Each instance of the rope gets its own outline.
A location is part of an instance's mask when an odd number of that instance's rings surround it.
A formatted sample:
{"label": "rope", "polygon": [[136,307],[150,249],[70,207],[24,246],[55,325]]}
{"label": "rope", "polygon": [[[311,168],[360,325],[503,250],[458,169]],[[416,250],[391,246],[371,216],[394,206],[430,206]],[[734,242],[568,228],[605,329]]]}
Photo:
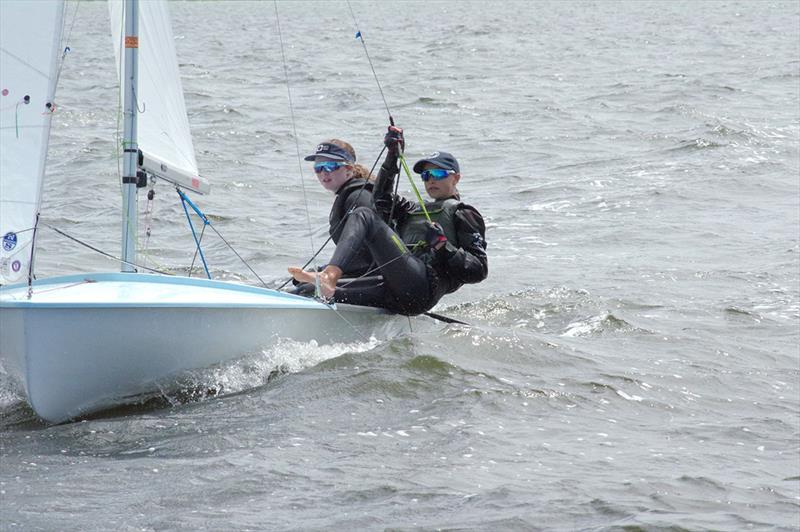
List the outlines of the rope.
{"label": "rope", "polygon": [[269,288],[265,281],[261,278],[249,264],[236,250],[221,234],[214,226],[214,225],[209,222],[208,225],[215,233],[226,245],[247,267],[265,288]]}
{"label": "rope", "polygon": [[[187,201],[197,213],[197,208],[189,201],[180,189],[176,187],[176,189],[181,199],[183,208],[185,213],[194,239],[196,244],[196,253],[199,252],[206,274],[208,279],[212,279],[199,241],[187,207]],[[200,215],[204,223],[203,230],[208,223],[209,223],[205,216]],[[192,265],[193,268],[194,261]],[[191,268],[190,273],[191,275]]]}
{"label": "rope", "polygon": [[[196,237],[191,219],[189,219],[189,223],[197,245],[197,249],[196,253],[199,252],[209,279],[211,278],[200,244],[206,227],[210,227],[215,233],[225,244],[247,267],[261,283],[264,287],[268,287],[261,277],[255,271],[249,264],[227,240],[222,235],[214,226],[208,218],[183,192],[179,187],[175,188],[181,198],[185,212],[187,203],[193,209],[203,222],[203,232],[201,232],[200,241]],[[187,218],[189,218],[188,210],[187,212]],[[192,269],[194,264],[193,258]]]}
{"label": "rope", "polygon": [[404,158],[402,153],[400,153],[399,156],[400,163],[406,174],[408,178],[412,188],[419,202],[419,204],[428,222],[432,222],[430,216],[425,206],[425,203],[415,183],[413,178]]}
{"label": "rope", "polygon": [[[66,38],[63,42],[65,46],[58,67],[53,85],[54,89],[54,93],[58,85],[67,53],[71,50],[68,44],[71,40],[71,37],[77,17],[77,12],[80,5],[80,0],[77,0],[73,15],[72,22]],[[28,273],[28,298],[32,297],[32,283],[34,276],[34,253],[40,214],[37,209],[36,217],[31,242],[31,246]],[[19,102],[15,110],[15,117],[16,137],[19,138],[18,114]],[[52,113],[55,109],[54,102],[48,102],[47,106]]]}
{"label": "rope", "polygon": [[302,166],[302,158],[300,153],[299,142],[297,131],[292,97],[287,63],[281,29],[277,0],[272,3],[274,3],[277,31],[279,38],[283,67],[287,90],[292,128],[295,144],[299,171],[305,207],[311,247],[311,252],[314,253],[315,246],[314,244],[313,235],[303,171]]}
{"label": "rope", "polygon": [[155,179],[151,183],[151,187],[147,194],[147,201],[145,209],[145,242],[142,250],[141,251],[145,258],[145,260],[152,260],[148,252],[149,248],[149,242],[152,231],[152,216],[155,194],[154,185],[155,187]]}
{"label": "rope", "polygon": [[[188,276],[191,277],[196,260],[198,253],[200,252],[202,240],[204,236],[205,230],[208,224],[204,224],[198,241],[196,246],[192,261],[189,268],[189,272]],[[210,274],[209,277],[210,279]]]}
{"label": "rope", "polygon": [[367,49],[366,43],[357,21],[349,0],[346,1],[353,20],[356,30],[355,38],[361,41],[364,50],[374,77],[378,86],[385,107],[390,120],[390,124],[394,126],[394,121],[390,110],[374,67]]}
{"label": "rope", "polygon": [[[347,0],[347,4],[356,28],[356,38],[360,40],[369,63],[371,69],[389,118],[390,123],[393,127],[395,125],[393,117],[387,102],[380,82],[372,62],[362,33],[359,28],[357,20],[349,0]],[[399,155],[400,163],[407,175],[411,184],[413,190],[419,202],[421,208],[427,220],[431,221],[423,200],[416,186],[403,156],[402,151]]]}
{"label": "rope", "polygon": [[[115,261],[126,264],[152,272],[172,276],[175,274],[165,271],[152,268],[139,264],[125,261],[118,257],[97,248],[61,230],[46,223],[42,222],[42,225],[71,240],[87,248]],[[258,275],[231,245],[216,229],[209,221],[208,225],[233,252],[238,257],[239,257],[250,270],[258,279],[264,287],[268,287],[264,280]],[[33,230],[33,228],[24,230],[27,231]]]}
{"label": "rope", "polygon": [[118,257],[97,248],[75,237],[70,235],[63,231],[46,223],[42,222],[42,225],[71,240],[85,247],[117,262],[125,264],[152,272],[170,276],[175,274],[164,271],[158,270],[142,265],[126,261]]}
{"label": "rope", "polygon": [[369,341],[370,338],[368,337],[362,332],[354,325],[343,315],[336,309],[334,305],[327,301],[322,300],[322,303],[326,305],[329,309],[336,313],[339,318],[340,318],[349,326],[359,335],[366,341]]}
{"label": "rope", "polygon": [[75,23],[77,19],[77,14],[80,4],[80,0],[77,0],[73,14],[72,21],[66,38],[64,41],[65,46],[62,55],[60,64],[56,74],[55,82],[55,86],[57,86],[59,81],[63,66],[66,56],[71,50],[68,45],[71,40],[72,31],[73,31]]}
{"label": "rope", "polygon": [[30,253],[27,284],[28,288],[27,296],[30,300],[33,293],[32,284],[34,276],[33,269],[34,271],[34,251],[35,247],[34,245],[38,228],[40,214],[41,213],[37,212],[33,230]]}
{"label": "rope", "polygon": [[369,270],[363,274],[357,277],[353,278],[348,282],[342,284],[341,287],[345,287],[362,278],[368,276],[373,273],[401,258],[406,254],[401,254],[401,255],[392,259]]}

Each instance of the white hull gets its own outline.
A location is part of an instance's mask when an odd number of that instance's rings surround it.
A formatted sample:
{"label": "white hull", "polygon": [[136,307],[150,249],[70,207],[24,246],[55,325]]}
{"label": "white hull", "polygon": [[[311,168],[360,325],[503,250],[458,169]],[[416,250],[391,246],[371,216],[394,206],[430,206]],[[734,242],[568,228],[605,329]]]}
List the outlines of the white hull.
{"label": "white hull", "polygon": [[271,290],[224,282],[140,274],[95,274],[57,278],[34,283],[33,296],[28,300],[26,286],[0,287],[0,356],[7,371],[20,380],[35,412],[46,421],[59,422],[125,402],[126,398],[153,391],[155,383],[188,370],[207,367],[264,350],[280,338],[302,341],[314,340],[321,344],[364,340],[372,336],[384,338],[410,330],[409,318],[376,309],[339,305],[336,310],[316,301]]}

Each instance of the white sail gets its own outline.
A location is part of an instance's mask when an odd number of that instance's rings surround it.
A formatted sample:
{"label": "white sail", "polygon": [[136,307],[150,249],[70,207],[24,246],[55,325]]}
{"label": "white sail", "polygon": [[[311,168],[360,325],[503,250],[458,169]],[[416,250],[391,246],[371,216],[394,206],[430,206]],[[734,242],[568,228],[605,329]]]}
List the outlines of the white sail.
{"label": "white sail", "polygon": [[[143,154],[143,167],[147,170],[184,187],[202,193],[208,192],[208,182],[199,175],[185,105],[167,4],[166,0],[149,0],[139,3],[138,74],[138,145]],[[109,0],[112,36],[120,79],[124,79],[124,66],[119,59],[124,48],[123,43],[124,16],[123,0]]]}
{"label": "white sail", "polygon": [[52,113],[55,109],[54,98],[57,74],[62,50],[61,46],[64,12],[64,0],[0,0],[0,240],[0,285],[18,281],[27,275],[31,258],[33,230],[39,208]]}

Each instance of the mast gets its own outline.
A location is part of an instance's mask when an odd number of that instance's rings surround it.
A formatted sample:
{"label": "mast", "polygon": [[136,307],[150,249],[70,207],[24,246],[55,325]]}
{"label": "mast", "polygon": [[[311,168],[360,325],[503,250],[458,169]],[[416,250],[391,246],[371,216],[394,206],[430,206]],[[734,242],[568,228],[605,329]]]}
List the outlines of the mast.
{"label": "mast", "polygon": [[124,84],[123,169],[122,186],[123,198],[122,221],[122,248],[121,257],[123,261],[121,268],[121,272],[135,272],[137,229],[137,181],[138,151],[137,128],[137,104],[136,97],[138,86],[138,0],[125,0],[124,8],[125,16],[124,51]]}

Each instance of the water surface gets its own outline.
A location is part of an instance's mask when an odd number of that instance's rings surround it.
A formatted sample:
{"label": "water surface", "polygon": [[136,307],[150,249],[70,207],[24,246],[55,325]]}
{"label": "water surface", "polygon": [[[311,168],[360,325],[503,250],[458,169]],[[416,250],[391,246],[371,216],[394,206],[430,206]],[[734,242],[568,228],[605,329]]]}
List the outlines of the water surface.
{"label": "water surface", "polygon": [[[800,527],[800,188],[800,8],[796,2],[353,2],[352,6],[393,116],[406,130],[410,160],[440,148],[456,154],[463,170],[461,194],[485,215],[491,277],[444,299],[436,310],[467,322],[385,341],[327,347],[284,342],[233,365],[183,376],[180,388],[148,403],[70,424],[47,426],[38,421],[10,381],[0,374],[0,528],[7,530],[299,530],[319,529],[626,530],[788,530]],[[294,111],[295,140],[272,2],[171,2],[170,7],[198,162],[214,191],[197,202],[262,277],[277,280],[322,242],[330,198],[296,156],[325,138],[348,139],[368,167],[378,155],[388,116],[345,2],[278,2]],[[43,209],[47,222],[116,255],[118,246],[120,199],[113,136],[117,113],[113,58],[103,2],[69,3],[68,29],[77,10],[59,90]],[[174,191],[157,185],[146,264],[186,271],[194,246]],[[115,269],[114,263],[47,230],[41,236],[37,265],[40,276]],[[215,277],[256,282],[239,260],[210,236],[206,251]]]}

